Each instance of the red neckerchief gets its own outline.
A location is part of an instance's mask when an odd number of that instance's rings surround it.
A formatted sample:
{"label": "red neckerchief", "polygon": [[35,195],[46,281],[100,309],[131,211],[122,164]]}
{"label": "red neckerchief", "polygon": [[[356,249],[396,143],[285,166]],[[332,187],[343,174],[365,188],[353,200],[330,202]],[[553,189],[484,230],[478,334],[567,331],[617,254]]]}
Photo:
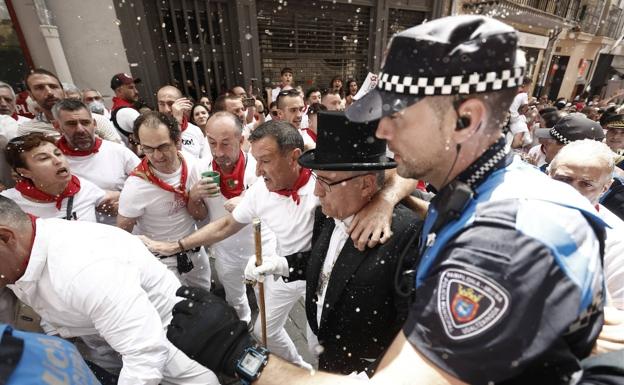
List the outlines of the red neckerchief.
{"label": "red neckerchief", "polygon": [[182,121],[180,125],[180,129],[182,133],[183,132],[188,128],[188,124],[189,124],[188,120],[186,116],[183,116]]}
{"label": "red neckerchief", "polygon": [[599,213],[600,208],[599,210],[599,204],[597,204],[596,203],[595,208]]}
{"label": "red neckerchief", "polygon": [[34,244],[35,239],[36,235],[36,221],[37,217],[31,214],[27,214],[31,222],[32,230],[32,238],[29,247],[29,253],[23,263],[22,268],[25,271],[28,265]]}
{"label": "red neckerchief", "polygon": [[182,168],[179,187],[175,188],[159,178],[151,171],[147,157],[144,157],[140,163],[133,171],[130,175],[138,177],[143,179],[167,191],[174,193],[176,197],[182,200],[186,203],[188,202],[188,195],[186,189],[186,183],[188,175],[188,170],[187,165],[183,157],[178,153]]}
{"label": "red neckerchief", "polygon": [[23,178],[18,181],[15,186],[15,189],[25,196],[39,201],[48,202],[56,202],[56,207],[59,211],[61,208],[63,199],[73,196],[80,191],[80,181],[76,176],[72,175],[72,177],[65,189],[60,195],[54,196],[40,190],[28,179]]}
{"label": "red neckerchief", "polygon": [[18,115],[15,111],[14,113],[10,115],[16,122],[18,119]]}
{"label": "red neckerchief", "polygon": [[297,179],[294,185],[291,189],[283,189],[275,191],[277,194],[289,197],[291,197],[298,206],[300,202],[300,198],[298,194],[298,190],[305,185],[308,181],[311,175],[311,170],[306,168],[301,168]]}
{"label": "red neckerchief", "polygon": [[419,180],[418,179],[416,188],[421,191],[426,192],[426,184],[423,180]]}
{"label": "red neckerchief", "polygon": [[312,138],[315,143],[317,142],[317,134],[309,128],[304,128],[303,130]]}
{"label": "red neckerchief", "polygon": [[122,107],[129,107],[134,108],[134,105],[124,99],[116,97],[113,97],[112,100],[113,104],[111,110],[112,111],[118,109]]}
{"label": "red neckerchief", "polygon": [[232,172],[228,174],[224,172],[214,160],[212,162],[212,169],[220,173],[220,188],[222,195],[228,199],[239,196],[240,196],[244,189],[245,158],[243,152],[241,151],[237,162]]}
{"label": "red neckerchief", "polygon": [[87,150],[85,151],[73,149],[69,144],[64,136],[63,136],[57,141],[56,145],[61,151],[64,155],[73,156],[87,156],[98,152],[103,140],[98,137],[95,137],[95,143],[91,150]]}

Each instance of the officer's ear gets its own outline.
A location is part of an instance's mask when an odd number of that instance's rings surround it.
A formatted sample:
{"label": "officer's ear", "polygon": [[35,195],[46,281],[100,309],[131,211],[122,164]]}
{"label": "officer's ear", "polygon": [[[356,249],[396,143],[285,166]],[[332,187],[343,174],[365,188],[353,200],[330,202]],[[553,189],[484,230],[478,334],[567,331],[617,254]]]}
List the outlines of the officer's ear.
{"label": "officer's ear", "polygon": [[486,116],[486,106],[482,100],[475,98],[471,98],[463,101],[456,109],[457,115],[456,127],[452,135],[455,143],[462,144],[478,131],[485,122]]}

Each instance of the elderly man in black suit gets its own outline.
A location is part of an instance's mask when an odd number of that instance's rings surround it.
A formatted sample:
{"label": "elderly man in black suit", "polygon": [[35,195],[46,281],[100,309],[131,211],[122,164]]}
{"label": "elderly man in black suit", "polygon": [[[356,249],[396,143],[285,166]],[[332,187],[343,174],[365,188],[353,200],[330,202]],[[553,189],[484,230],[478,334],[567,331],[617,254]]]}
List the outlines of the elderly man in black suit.
{"label": "elderly man in black suit", "polygon": [[303,167],[311,168],[316,181],[314,194],[320,198],[321,206],[317,209],[311,251],[283,257],[267,257],[262,265],[246,272],[249,278],[257,278],[261,275],[274,274],[287,275],[288,281],[306,279],[306,313],[309,326],[318,339],[319,368],[326,371],[346,374],[374,370],[375,363],[389,345],[405,320],[407,312],[407,298],[395,292],[395,271],[414,264],[412,259],[401,261],[401,251],[408,240],[403,234],[415,234],[418,226],[413,212],[401,205],[395,207],[392,225],[393,237],[386,243],[362,252],[357,250],[347,232],[353,218],[384,185],[385,170],[396,167],[395,162],[386,157],[386,142],[375,138],[376,121],[363,124],[350,123],[341,112],[320,112],[318,124],[319,135],[316,149],[304,153],[298,161]]}

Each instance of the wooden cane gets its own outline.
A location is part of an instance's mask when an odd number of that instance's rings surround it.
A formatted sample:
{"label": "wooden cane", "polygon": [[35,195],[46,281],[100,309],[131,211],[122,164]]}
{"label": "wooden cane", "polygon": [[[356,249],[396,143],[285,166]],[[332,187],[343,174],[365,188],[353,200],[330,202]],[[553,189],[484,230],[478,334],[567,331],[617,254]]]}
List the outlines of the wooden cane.
{"label": "wooden cane", "polygon": [[[264,286],[263,282],[258,282],[259,304],[259,309],[261,320],[262,340],[262,344],[265,348],[267,347],[266,318],[265,301]],[[255,244],[255,248],[256,266],[260,266],[262,263],[262,254],[261,231],[261,220],[257,218],[253,220],[253,224]]]}

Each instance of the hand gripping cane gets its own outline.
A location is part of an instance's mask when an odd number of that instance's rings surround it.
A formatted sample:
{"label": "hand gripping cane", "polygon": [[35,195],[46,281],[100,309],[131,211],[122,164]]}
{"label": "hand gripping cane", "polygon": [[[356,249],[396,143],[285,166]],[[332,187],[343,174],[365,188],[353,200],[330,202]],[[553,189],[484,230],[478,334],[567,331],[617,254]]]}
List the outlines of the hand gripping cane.
{"label": "hand gripping cane", "polygon": [[[262,339],[262,344],[265,348],[267,347],[266,330],[266,319],[265,300],[264,287],[263,282],[257,282],[258,286],[259,299],[259,309],[261,321]],[[253,219],[253,224],[255,244],[255,248],[256,266],[262,265],[262,254],[261,231],[261,222],[259,218]]]}

